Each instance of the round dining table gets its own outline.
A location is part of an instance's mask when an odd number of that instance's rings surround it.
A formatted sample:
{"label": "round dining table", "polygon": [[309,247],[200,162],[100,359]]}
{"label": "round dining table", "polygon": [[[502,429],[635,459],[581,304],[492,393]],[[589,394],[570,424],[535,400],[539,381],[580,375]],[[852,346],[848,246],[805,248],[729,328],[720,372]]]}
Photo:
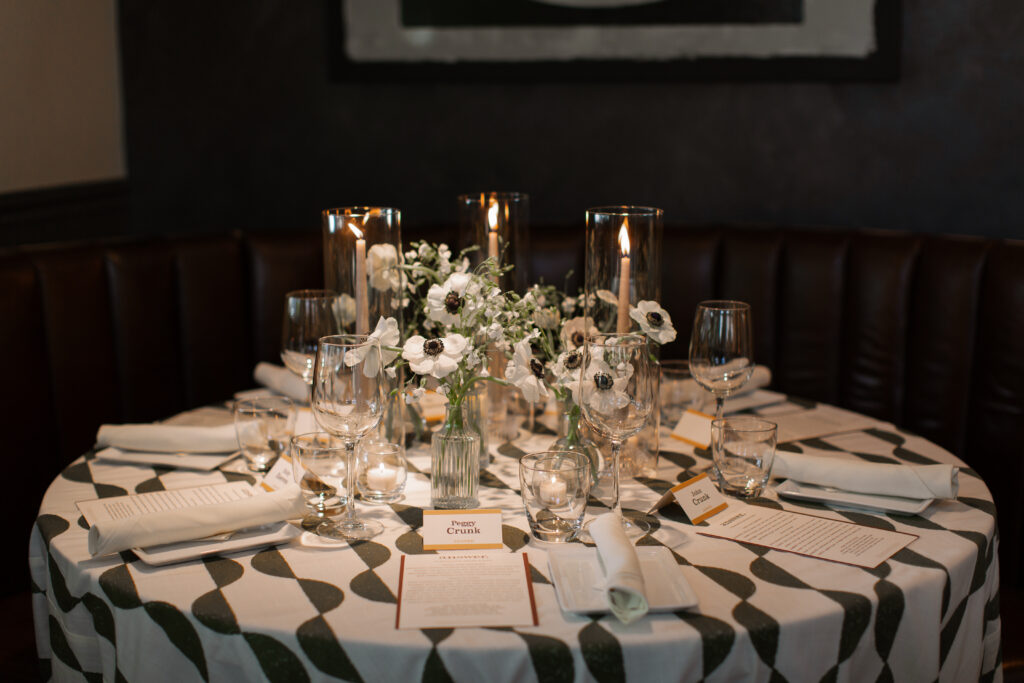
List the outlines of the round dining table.
{"label": "round dining table", "polygon": [[[934,501],[919,514],[905,515],[834,507],[779,498],[772,487],[752,503],[913,534],[918,538],[875,568],[867,569],[697,534],[676,503],[646,514],[665,491],[709,468],[709,452],[673,438],[663,429],[656,476],[624,479],[621,499],[628,514],[645,515],[653,528],[638,544],[667,547],[699,601],[694,608],[649,615],[627,626],[611,614],[574,615],[560,610],[546,556],[552,545],[532,540],[519,494],[518,459],[526,452],[545,450],[555,435],[540,422],[508,442],[491,438],[492,462],[481,475],[480,507],[502,510],[503,553],[528,553],[539,624],[530,627],[396,629],[396,614],[401,556],[423,553],[423,514],[430,506],[427,448],[409,449],[410,472],[403,499],[387,505],[359,504],[360,514],[382,521],[384,533],[366,542],[335,542],[305,533],[285,544],[152,566],[130,551],[92,559],[87,549],[87,524],[75,503],[80,501],[238,480],[257,481],[239,459],[207,472],[105,462],[89,451],[66,468],[45,493],[29,546],[38,654],[53,680],[62,681],[446,681],[934,681],[1001,680],[998,551],[994,502],[985,484],[972,469],[935,444],[882,421],[851,431],[781,444],[778,448],[834,458],[913,464],[952,463],[960,466],[957,498]],[[814,404],[794,400],[792,411],[809,410]],[[203,420],[217,419],[218,410],[206,408]]]}

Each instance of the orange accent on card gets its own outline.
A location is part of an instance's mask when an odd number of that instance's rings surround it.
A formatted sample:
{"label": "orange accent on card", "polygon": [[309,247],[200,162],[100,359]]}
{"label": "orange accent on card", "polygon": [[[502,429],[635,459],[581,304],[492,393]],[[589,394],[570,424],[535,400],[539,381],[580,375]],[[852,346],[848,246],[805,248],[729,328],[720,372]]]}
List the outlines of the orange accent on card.
{"label": "orange accent on card", "polygon": [[726,509],[729,505],[727,503],[723,503],[718,506],[699,516],[695,519],[691,520],[692,524],[698,524],[703,521]]}
{"label": "orange accent on card", "polygon": [[441,515],[464,514],[501,514],[501,509],[455,509],[453,510],[423,510],[423,515]]}

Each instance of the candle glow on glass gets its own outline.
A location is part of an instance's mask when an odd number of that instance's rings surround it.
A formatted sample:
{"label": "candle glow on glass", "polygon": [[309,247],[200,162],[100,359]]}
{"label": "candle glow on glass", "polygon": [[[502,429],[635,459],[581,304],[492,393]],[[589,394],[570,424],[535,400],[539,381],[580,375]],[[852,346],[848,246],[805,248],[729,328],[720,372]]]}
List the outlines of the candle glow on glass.
{"label": "candle glow on glass", "polygon": [[564,506],[567,502],[567,495],[568,489],[566,481],[557,474],[552,473],[544,478],[539,485],[538,496],[541,502],[545,507],[550,508]]}
{"label": "candle glow on glass", "polygon": [[[349,222],[348,226],[356,238],[355,298],[356,308],[356,334],[365,334],[369,333],[368,314],[367,281],[366,276],[366,242],[363,237],[363,233],[353,222]],[[364,226],[369,217],[367,213],[363,220]]]}
{"label": "candle glow on glass", "polygon": [[367,469],[366,476],[367,488],[377,491],[390,491],[398,486],[399,472],[397,468],[382,461]]}
{"label": "candle glow on glass", "polygon": [[628,231],[628,218],[624,218],[620,229],[618,238],[621,255],[620,263],[617,320],[616,333],[621,334],[628,332],[630,325],[629,315],[630,293],[630,245]]}

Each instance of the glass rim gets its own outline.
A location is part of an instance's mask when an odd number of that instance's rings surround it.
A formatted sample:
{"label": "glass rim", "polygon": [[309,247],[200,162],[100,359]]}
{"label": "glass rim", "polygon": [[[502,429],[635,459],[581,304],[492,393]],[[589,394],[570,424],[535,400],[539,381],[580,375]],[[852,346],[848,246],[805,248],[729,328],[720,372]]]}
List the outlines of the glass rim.
{"label": "glass rim", "polygon": [[280,395],[274,395],[272,396],[259,396],[236,399],[234,403],[234,407],[236,411],[241,407],[250,409],[254,411],[260,411],[264,412],[279,409],[269,406],[258,406],[257,404],[261,402],[274,403],[278,403],[290,407],[295,407],[295,402],[291,397]]}
{"label": "glass rim", "polygon": [[400,216],[400,210],[394,207],[366,205],[358,205],[354,206],[345,206],[326,209],[322,210],[322,216],[362,216],[375,213],[382,216]]}
{"label": "glass rim", "polygon": [[751,307],[749,303],[737,300],[717,299],[701,301],[698,305],[698,309],[702,308],[710,310],[721,310],[730,311],[749,310]]}
{"label": "glass rim", "polygon": [[731,431],[751,433],[777,431],[778,427],[777,423],[759,417],[748,415],[738,415],[740,416],[725,417],[712,420],[712,428],[725,429],[727,423],[732,423],[727,426]]}
{"label": "glass rim", "polygon": [[[584,346],[617,347],[628,347],[646,345],[648,340],[645,335],[635,333],[599,332],[584,335]],[[599,343],[598,340],[610,338],[618,338],[625,341],[625,343],[610,344],[604,343]]]}
{"label": "glass rim", "polygon": [[289,291],[285,295],[285,299],[321,299],[338,298],[338,293],[333,290],[327,289],[319,289],[311,288],[309,289],[301,289]]}
{"label": "glass rim", "polygon": [[379,346],[380,340],[369,335],[347,334],[336,334],[334,335],[327,335],[318,339],[318,349],[323,346],[344,347],[356,348],[366,346]]}
{"label": "glass rim", "polygon": [[[337,436],[326,431],[320,430],[321,431],[307,432],[290,436],[289,443],[294,446],[305,447],[315,447],[334,450],[336,449],[347,450],[344,444],[344,440]],[[303,440],[311,440],[310,437],[326,437],[333,442],[337,442],[337,446],[330,444],[319,445],[314,443],[305,444]]]}
{"label": "glass rim", "polygon": [[[519,461],[520,467],[530,470],[541,472],[570,472],[580,470],[590,470],[590,458],[584,454],[577,451],[559,450],[547,450],[542,451],[527,453],[522,456]],[[564,458],[569,457],[574,461],[575,467],[568,469],[561,468],[557,469],[537,466],[543,461],[556,458],[556,456],[560,456]],[[532,459],[528,462],[525,462],[528,458]]]}
{"label": "glass rim", "polygon": [[487,199],[493,199],[513,201],[521,201],[530,199],[528,193],[517,191],[483,191],[472,193],[462,193],[457,196],[458,202],[465,204],[481,203]]}
{"label": "glass rim", "polygon": [[656,207],[638,205],[622,204],[620,205],[610,205],[588,208],[585,213],[587,217],[594,215],[627,216],[642,216],[663,217],[664,210]]}

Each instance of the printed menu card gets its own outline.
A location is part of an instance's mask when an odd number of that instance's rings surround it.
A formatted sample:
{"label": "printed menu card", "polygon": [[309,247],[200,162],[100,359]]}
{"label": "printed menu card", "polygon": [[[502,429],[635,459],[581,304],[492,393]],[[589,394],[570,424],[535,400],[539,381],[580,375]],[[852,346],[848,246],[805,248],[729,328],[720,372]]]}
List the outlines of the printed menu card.
{"label": "printed menu card", "polygon": [[459,553],[431,555],[402,555],[400,565],[396,627],[402,629],[476,626],[493,627],[539,625],[527,554],[493,553]]}
{"label": "printed menu card", "polygon": [[716,515],[708,520],[709,525],[696,530],[701,535],[727,539],[861,567],[874,568],[919,537],[915,535],[864,526],[850,522],[752,505],[741,505]]}

